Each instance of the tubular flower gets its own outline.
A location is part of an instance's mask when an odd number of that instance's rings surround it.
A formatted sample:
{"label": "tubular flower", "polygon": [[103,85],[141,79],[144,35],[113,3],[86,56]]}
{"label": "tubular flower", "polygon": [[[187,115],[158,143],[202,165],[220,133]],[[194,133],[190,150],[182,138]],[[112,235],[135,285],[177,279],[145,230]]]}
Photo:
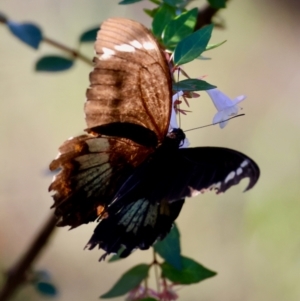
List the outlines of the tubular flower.
{"label": "tubular flower", "polygon": [[219,123],[220,128],[224,128],[228,122],[228,120],[225,120],[237,114],[239,110],[239,108],[237,104],[244,100],[247,97],[243,95],[239,96],[232,100],[226,95],[219,90],[217,89],[212,89],[206,91],[209,95],[218,111],[215,115],[213,119],[213,123]]}

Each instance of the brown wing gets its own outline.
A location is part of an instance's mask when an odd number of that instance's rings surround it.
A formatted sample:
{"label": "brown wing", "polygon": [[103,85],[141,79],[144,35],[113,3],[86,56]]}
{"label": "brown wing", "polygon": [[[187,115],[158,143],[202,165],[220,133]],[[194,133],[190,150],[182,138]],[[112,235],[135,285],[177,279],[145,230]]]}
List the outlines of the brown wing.
{"label": "brown wing", "polygon": [[119,18],[109,19],[102,23],[95,45],[97,57],[94,58],[94,69],[90,74],[90,88],[86,91],[87,99],[85,106],[86,121],[89,129],[111,123],[133,123],[147,128],[155,132],[160,143],[163,140],[168,130],[171,108],[171,80],[170,73],[166,59],[156,40],[149,30],[142,25],[131,20]]}
{"label": "brown wing", "polygon": [[55,214],[62,219],[57,225],[62,226],[70,225],[73,228],[85,223],[93,221],[100,216],[105,216],[106,209],[112,198],[116,190],[132,172],[132,170],[144,160],[152,150],[143,146],[139,145],[128,139],[109,138],[104,136],[101,137],[91,134],[68,139],[59,149],[59,155],[50,165],[50,170],[56,170],[60,168],[61,170],[54,178],[48,190],[54,192],[53,198],[54,200]]}

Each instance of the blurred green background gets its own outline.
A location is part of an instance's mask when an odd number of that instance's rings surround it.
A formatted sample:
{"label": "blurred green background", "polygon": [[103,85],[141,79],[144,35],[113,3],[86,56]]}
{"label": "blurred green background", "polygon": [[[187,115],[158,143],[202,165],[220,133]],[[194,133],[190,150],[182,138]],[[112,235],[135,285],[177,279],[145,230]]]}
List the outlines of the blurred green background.
{"label": "blurred green background", "polygon": [[[197,61],[184,67],[191,77],[207,76],[206,80],[233,98],[244,93],[249,97],[241,105],[246,116],[233,120],[222,130],[217,126],[189,132],[190,146],[224,146],[244,152],[255,160],[261,168],[261,178],[253,190],[243,194],[246,181],[219,196],[211,193],[188,199],[178,220],[178,225],[182,235],[182,247],[184,255],[195,259],[207,267],[218,272],[217,276],[202,283],[179,290],[180,300],[231,301],[300,301],[300,204],[299,200],[300,160],[300,103],[299,99],[300,69],[299,1],[251,0],[229,1],[228,8],[218,14],[225,22],[226,30],[215,30],[211,41],[215,43],[228,39],[226,44],[206,54],[212,61]],[[4,26],[0,26],[0,145],[0,247],[0,269],[4,270],[14,264],[47,218],[52,201],[47,189],[52,178],[47,173],[47,165],[56,156],[59,145],[70,136],[80,134],[85,127],[83,108],[90,67],[79,61],[73,69],[58,74],[34,73],[34,62],[44,54],[62,54],[55,49],[42,43],[37,53],[13,37]],[[58,301],[97,300],[99,296],[108,290],[124,271],[136,264],[153,260],[151,251],[137,251],[124,261],[109,264],[97,262],[102,251],[82,251],[96,224],[89,224],[70,231],[66,228],[58,229],[47,248],[38,261],[36,268],[49,270],[60,291]],[[93,27],[106,18],[117,16],[131,18],[150,26],[151,20],[141,11],[148,2],[119,7],[117,0],[38,0],[1,0],[0,11],[16,21],[30,21],[40,25],[45,35],[71,47],[77,47],[78,36],[85,30]],[[186,129],[210,123],[215,112],[213,105],[204,91],[200,98],[191,101],[192,115],[182,120],[182,128]],[[15,300],[43,300],[31,287],[26,287],[15,296]],[[92,44],[80,48],[89,58],[93,56]],[[201,6],[202,1],[194,1],[191,6]]]}

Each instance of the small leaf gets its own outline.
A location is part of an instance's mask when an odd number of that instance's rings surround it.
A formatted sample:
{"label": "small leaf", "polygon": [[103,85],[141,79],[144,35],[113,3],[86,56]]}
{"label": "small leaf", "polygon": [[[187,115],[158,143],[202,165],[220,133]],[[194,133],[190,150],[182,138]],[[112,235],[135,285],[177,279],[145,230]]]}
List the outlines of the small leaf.
{"label": "small leaf", "polygon": [[122,5],[130,4],[143,1],[144,0],[125,0],[121,1],[117,4]]}
{"label": "small leaf", "polygon": [[173,84],[173,90],[176,91],[203,91],[213,89],[217,87],[215,86],[210,84],[205,81],[197,79],[187,79],[174,83]]}
{"label": "small leaf", "polygon": [[162,4],[160,2],[160,0],[150,0],[150,2],[154,3],[154,4],[158,5]]}
{"label": "small leaf", "polygon": [[166,26],[175,16],[175,9],[168,5],[164,4],[160,6],[155,15],[152,22],[152,29],[153,33],[156,37],[160,39],[163,32]]}
{"label": "small leaf", "polygon": [[185,2],[187,1],[185,0],[163,0],[163,2],[171,6],[175,7],[180,6]]}
{"label": "small leaf", "polygon": [[209,4],[214,8],[218,9],[221,8],[225,8],[226,6],[226,0],[208,0]]}
{"label": "small leaf", "polygon": [[34,282],[49,282],[51,280],[51,276],[49,272],[46,270],[36,270],[38,271],[34,271],[34,275],[33,276]]}
{"label": "small leaf", "polygon": [[173,282],[181,284],[190,284],[197,283],[211,277],[215,276],[217,273],[206,268],[192,259],[182,256],[182,270],[179,271],[169,264],[170,263],[165,262],[161,265],[163,276],[167,278]]}
{"label": "small leaf", "polygon": [[11,21],[7,22],[8,27],[13,35],[14,35],[18,38],[23,42],[32,47],[35,49],[38,49],[39,45],[42,40],[42,33],[40,29],[35,25],[31,23],[19,23]]}
{"label": "small leaf", "polygon": [[54,72],[63,71],[71,68],[74,62],[74,61],[64,57],[58,56],[52,55],[54,56],[45,56],[39,59],[36,63],[35,70],[37,71],[41,71]]}
{"label": "small leaf", "polygon": [[203,51],[205,50],[210,39],[213,28],[213,25],[208,25],[198,30],[182,40],[178,43],[174,51],[174,61],[175,65],[181,65],[191,61],[200,56]]}
{"label": "small leaf", "polygon": [[139,301],[156,301],[158,300],[150,297],[146,297],[148,298],[139,299]]}
{"label": "small leaf", "polygon": [[121,258],[118,254],[114,254],[108,261],[109,262],[114,262],[122,259],[124,258]]}
{"label": "small leaf", "polygon": [[125,258],[120,257],[120,254],[126,249],[125,247],[121,247],[118,252],[118,253],[113,255],[108,261],[108,262],[112,262],[117,261]]}
{"label": "small leaf", "polygon": [[121,277],[113,287],[106,293],[100,296],[100,298],[111,298],[120,296],[125,294],[139,285],[144,279],[148,277],[148,273],[150,266],[146,264],[141,264],[132,268],[122,275]]}
{"label": "small leaf", "polygon": [[205,50],[206,51],[216,48],[220,46],[226,42],[228,41],[226,40],[225,40],[221,42],[216,44],[208,44]]}
{"label": "small leaf", "polygon": [[202,56],[201,54],[200,56],[195,59],[202,60],[211,60],[211,58]]}
{"label": "small leaf", "polygon": [[165,45],[171,48],[174,46],[183,39],[192,33],[195,27],[198,10],[199,9],[195,8],[191,10],[181,14],[173,20],[169,22],[169,23],[166,27],[163,33],[163,41]]}
{"label": "small leaf", "polygon": [[166,237],[166,238],[161,241],[157,242],[154,246],[154,250],[167,262],[180,271],[182,267],[181,258],[180,237],[180,233],[175,223],[174,225],[170,232]]}
{"label": "small leaf", "polygon": [[151,10],[149,9],[143,9],[143,10],[149,17],[154,18],[154,17],[158,10],[158,8],[155,8]]}
{"label": "small leaf", "polygon": [[79,39],[80,42],[93,42],[95,41],[97,36],[97,32],[99,31],[99,27],[97,27],[86,31],[82,33]]}
{"label": "small leaf", "polygon": [[36,284],[35,282],[35,287],[38,292],[43,295],[50,297],[54,297],[58,295],[58,292],[55,286],[52,284],[48,282],[37,282]]}

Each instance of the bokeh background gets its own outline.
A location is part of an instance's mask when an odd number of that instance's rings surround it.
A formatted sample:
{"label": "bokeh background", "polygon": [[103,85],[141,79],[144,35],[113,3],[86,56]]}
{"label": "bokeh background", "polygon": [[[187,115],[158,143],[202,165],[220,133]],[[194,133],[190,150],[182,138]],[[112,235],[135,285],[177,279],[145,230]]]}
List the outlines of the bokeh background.
{"label": "bokeh background", "polygon": [[[195,62],[184,67],[190,75],[196,77],[207,75],[207,81],[218,86],[223,92],[233,97],[243,94],[249,96],[242,104],[244,117],[232,120],[223,131],[216,126],[190,132],[188,136],[192,146],[208,145],[229,147],[244,152],[255,160],[261,168],[261,177],[256,187],[247,193],[242,192],[247,183],[243,182],[222,195],[211,193],[188,199],[178,221],[182,237],[182,249],[184,255],[195,259],[207,267],[218,272],[217,276],[198,284],[180,290],[180,300],[231,301],[296,301],[300,300],[300,204],[299,200],[300,160],[300,103],[299,99],[300,67],[299,1],[253,0],[237,0],[228,2],[228,8],[218,14],[225,21],[226,29],[214,31],[211,42],[229,41],[221,47],[206,53],[212,60]],[[85,127],[83,109],[90,67],[79,60],[70,71],[54,74],[34,72],[34,62],[44,54],[62,54],[57,50],[43,43],[37,52],[15,39],[4,26],[0,26],[0,162],[0,269],[4,270],[12,266],[24,251],[50,214],[51,198],[47,190],[52,178],[47,171],[48,163],[56,156],[58,146],[67,138],[81,133]],[[136,264],[153,260],[151,251],[137,251],[126,260],[114,263],[97,263],[101,251],[82,251],[96,224],[90,224],[71,231],[66,228],[58,229],[36,264],[36,269],[48,269],[60,291],[57,300],[97,300],[100,295],[107,291],[123,272]],[[150,26],[150,19],[141,11],[148,2],[119,7],[117,0],[38,0],[1,0],[0,11],[16,21],[30,21],[40,25],[45,35],[76,49],[79,35],[85,30],[93,27],[108,17],[118,16],[132,18]],[[204,91],[200,98],[191,101],[192,115],[182,120],[182,128],[186,129],[210,123],[215,112],[213,105]],[[14,300],[43,300],[30,286],[24,288],[15,296]],[[92,58],[93,54],[92,44],[81,48],[86,55]],[[194,1],[191,6],[201,6],[202,1]]]}

